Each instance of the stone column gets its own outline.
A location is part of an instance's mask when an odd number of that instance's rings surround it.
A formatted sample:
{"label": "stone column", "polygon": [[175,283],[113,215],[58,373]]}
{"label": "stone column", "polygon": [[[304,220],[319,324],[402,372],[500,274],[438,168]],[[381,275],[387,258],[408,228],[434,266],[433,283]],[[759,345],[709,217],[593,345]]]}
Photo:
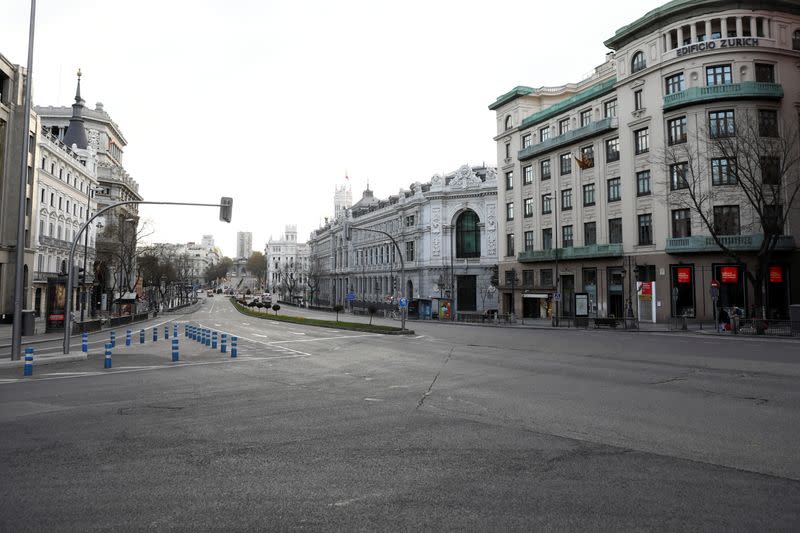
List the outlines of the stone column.
{"label": "stone column", "polygon": [[690,25],[690,33],[691,43],[696,43],[697,41],[697,23],[692,22]]}
{"label": "stone column", "polygon": [[720,19],[720,27],[721,37],[723,38],[727,38],[728,36],[727,21],[727,17],[724,17]]}
{"label": "stone column", "polygon": [[706,20],[705,23],[705,39],[706,41],[711,40],[712,28],[711,20]]}
{"label": "stone column", "polygon": [[669,51],[676,47],[672,46],[671,31],[669,31],[665,33],[665,43],[666,51]]}
{"label": "stone column", "polygon": [[743,31],[743,22],[742,17],[737,17],[735,18],[736,24],[736,37],[742,37]]}
{"label": "stone column", "polygon": [[752,16],[749,17],[750,27],[750,31],[751,37],[757,37],[757,22],[756,17]]}
{"label": "stone column", "polygon": [[678,44],[677,42],[677,47],[683,46],[683,40],[684,42],[683,33],[683,26],[682,26],[677,29],[677,38]]}
{"label": "stone column", "polygon": [[762,32],[765,38],[771,38],[770,24],[770,20],[766,17],[764,17],[760,20],[762,20]]}

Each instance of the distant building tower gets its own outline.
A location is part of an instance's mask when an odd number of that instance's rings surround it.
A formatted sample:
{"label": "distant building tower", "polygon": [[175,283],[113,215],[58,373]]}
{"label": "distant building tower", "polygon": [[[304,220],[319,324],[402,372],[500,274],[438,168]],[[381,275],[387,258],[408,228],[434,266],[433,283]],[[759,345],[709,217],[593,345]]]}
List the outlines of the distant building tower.
{"label": "distant building tower", "polygon": [[213,249],[214,247],[214,239],[213,235],[203,235],[202,238],[201,242],[202,246],[206,248],[207,249]]}
{"label": "distant building tower", "polygon": [[248,259],[252,253],[252,232],[237,232],[237,259]]}
{"label": "distant building tower", "polygon": [[336,186],[334,201],[334,219],[338,219],[344,215],[345,210],[349,209],[352,205],[352,194],[350,184],[346,184],[341,186]]}

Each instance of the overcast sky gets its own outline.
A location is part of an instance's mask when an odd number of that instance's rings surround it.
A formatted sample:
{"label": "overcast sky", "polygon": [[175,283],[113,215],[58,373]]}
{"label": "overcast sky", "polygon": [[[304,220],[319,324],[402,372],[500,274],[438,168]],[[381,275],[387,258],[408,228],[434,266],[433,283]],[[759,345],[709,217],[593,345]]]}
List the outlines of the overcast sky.
{"label": "overcast sky", "polygon": [[[515,86],[559,85],[580,80],[605,59],[604,39],[666,0],[577,1],[545,2],[532,0],[379,2],[375,0],[253,1],[158,0],[38,0],[37,5],[33,88],[35,105],[72,105],[77,68],[82,68],[82,95],[91,109],[99,100],[128,139],[123,162],[146,200],[214,202],[224,195],[235,198],[232,224],[219,223],[216,209],[142,207],[142,215],[152,220],[155,241],[198,242],[203,234],[212,234],[225,255],[234,255],[236,231],[253,231],[253,249],[262,250],[267,239],[281,236],[285,224],[297,224],[301,241],[333,211],[333,192],[348,172],[355,203],[368,183],[381,199],[416,181],[426,182],[433,174],[453,171],[462,164],[496,163],[495,118],[486,106]],[[29,6],[27,0],[4,0],[0,52],[14,63],[26,64]]]}

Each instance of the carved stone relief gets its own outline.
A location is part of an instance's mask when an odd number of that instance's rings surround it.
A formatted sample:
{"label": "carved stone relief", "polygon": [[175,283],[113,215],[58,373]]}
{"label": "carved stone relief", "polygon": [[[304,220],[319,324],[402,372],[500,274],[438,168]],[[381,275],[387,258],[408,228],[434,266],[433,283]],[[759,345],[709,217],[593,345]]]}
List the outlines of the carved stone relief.
{"label": "carved stone relief", "polygon": [[431,207],[431,227],[432,257],[441,257],[441,207]]}

